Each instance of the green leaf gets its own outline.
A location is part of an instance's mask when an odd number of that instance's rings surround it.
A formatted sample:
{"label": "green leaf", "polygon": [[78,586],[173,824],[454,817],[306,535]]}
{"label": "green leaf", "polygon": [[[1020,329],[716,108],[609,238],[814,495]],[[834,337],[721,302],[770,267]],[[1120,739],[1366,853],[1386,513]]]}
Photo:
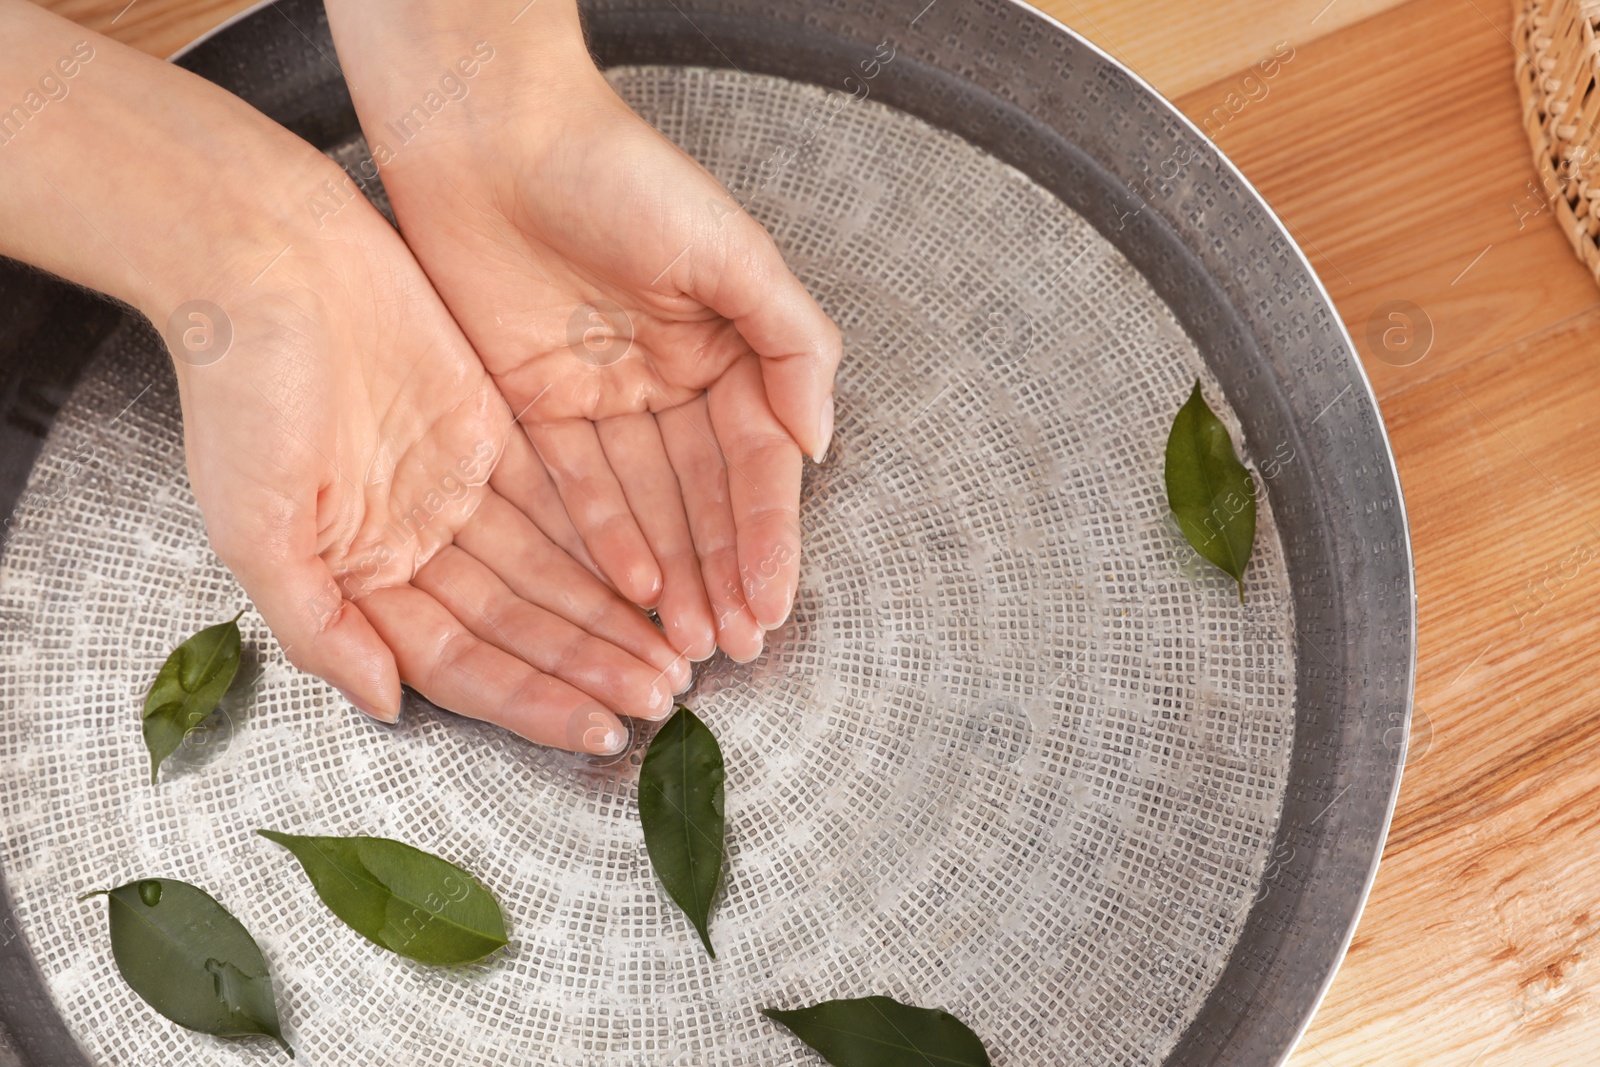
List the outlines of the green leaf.
{"label": "green leaf", "polygon": [[508,944],[500,905],[474,877],[450,862],[397,841],[370,837],[308,837],[258,830],[259,835],[287,848],[298,859],[323,902],[346,924],[376,945],[428,965],[458,965],[478,961]]}
{"label": "green leaf", "polygon": [[721,876],[724,848],[725,816],[725,767],[719,744],[707,726],[685,706],[679,708],[652,740],[640,770],[639,807],[643,832],[650,860],[672,900],[687,914],[712,958],[716,958],[708,932],[709,913]]}
{"label": "green leaf", "polygon": [[876,996],[859,999],[825,1001],[812,1007],[789,1011],[764,1009],[762,1014],[790,1030],[835,1067],[990,1067],[990,1061],[982,1042],[971,1029],[946,1012],[907,1006],[887,997]]}
{"label": "green leaf", "polygon": [[1175,417],[1166,447],[1165,476],[1168,504],[1187,540],[1200,555],[1236,579],[1243,603],[1243,576],[1253,548],[1256,522],[1255,483],[1248,470],[1238,460],[1228,431],[1204,401],[1198,379],[1189,398]]}
{"label": "green leaf", "polygon": [[188,1029],[221,1037],[268,1036],[293,1057],[294,1052],[282,1037],[271,978],[260,948],[242,924],[207,893],[190,884],[170,879],[147,879],[86,896],[107,896],[109,932],[115,961],[125,981],[143,1000],[164,1017]]}
{"label": "green leaf", "polygon": [[183,643],[169,656],[147,693],[143,715],[143,736],[151,758],[151,784],[155,785],[160,764],[179,747],[190,732],[215,710],[234,679],[240,662],[241,638],[237,623],[242,611],[233,620],[201,630]]}

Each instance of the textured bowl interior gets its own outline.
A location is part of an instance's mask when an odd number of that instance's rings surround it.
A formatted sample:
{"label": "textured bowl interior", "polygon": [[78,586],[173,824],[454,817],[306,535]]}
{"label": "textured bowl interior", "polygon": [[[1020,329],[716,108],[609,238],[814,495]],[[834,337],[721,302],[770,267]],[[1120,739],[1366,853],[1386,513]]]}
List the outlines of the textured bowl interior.
{"label": "textured bowl interior", "polygon": [[[0,856],[9,885],[0,948],[0,1061],[121,1063],[194,1058],[197,1040],[147,1016],[113,974],[97,911],[70,902],[82,890],[151,872],[197,880],[235,907],[268,946],[297,1045],[321,1062],[504,1062],[769,1064],[810,1062],[753,1010],[878,991],[955,1010],[988,1038],[997,1063],[1268,1063],[1285,1055],[1335,968],[1371,877],[1397,782],[1410,692],[1412,599],[1403,510],[1372,397],[1315,277],[1253,192],[1166,104],[1069,33],[1009,3],[958,6],[671,4],[593,5],[593,44],[627,99],[746,199],[847,334],[838,449],[805,483],[806,570],[796,617],[754,666],[712,665],[694,694],[732,759],[729,879],[717,920],[722,961],[710,965],[655,887],[638,840],[629,763],[597,768],[415,705],[398,731],[360,721],[325,687],[290,670],[259,624],[248,630],[250,680],[155,794],[136,787],[142,756],[130,709],[172,642],[239,603],[240,593],[206,548],[182,474],[175,396],[149,328],[96,310],[75,334],[56,325],[67,295],[20,273],[4,279],[15,308],[3,339],[24,352],[42,340],[88,366],[69,398],[66,371],[44,393],[60,410],[14,507],[0,577]],[[331,924],[253,826],[397,835],[467,863],[499,892],[512,918],[514,947],[490,968],[441,975],[388,959]],[[1165,424],[1197,375],[1240,437],[1266,491],[1260,543],[1243,609],[1165,523],[1158,483]],[[309,38],[331,54],[317,4],[290,2],[228,28],[184,60],[348,162],[361,150],[344,90]],[[206,1062],[267,1061],[269,1049],[199,1041]]]}

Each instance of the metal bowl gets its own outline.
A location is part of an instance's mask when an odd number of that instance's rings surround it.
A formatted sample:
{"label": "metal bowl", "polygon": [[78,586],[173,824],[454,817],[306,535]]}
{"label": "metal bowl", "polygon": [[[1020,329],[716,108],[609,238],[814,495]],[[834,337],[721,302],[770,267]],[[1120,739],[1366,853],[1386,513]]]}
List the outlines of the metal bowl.
{"label": "metal bowl", "polygon": [[[1374,398],[1337,315],[1307,261],[1259,195],[1200,132],[1140,79],[1076,34],[1024,5],[1003,0],[894,4],[863,0],[683,0],[596,0],[585,5],[593,49],[602,64],[729,68],[832,88],[882,41],[893,41],[896,59],[873,73],[872,98],[948,132],[1020,171],[1079,215],[1136,268],[1183,328],[1237,416],[1244,453],[1264,457],[1284,448],[1297,459],[1291,475],[1264,481],[1282,552],[1293,619],[1293,742],[1268,864],[1219,977],[1159,1061],[1171,1065],[1256,1065],[1282,1062],[1306,1026],[1347,947],[1380,857],[1404,762],[1414,667],[1414,595],[1409,541],[1398,480]],[[51,422],[85,365],[127,321],[120,310],[13,264],[0,264],[0,360],[18,384],[6,392],[0,503],[14,509]],[[309,141],[329,150],[350,143],[357,128],[317,0],[285,0],[245,14],[185,51],[176,61],[238,94]],[[0,895],[0,1066],[86,1063],[47,993],[5,893]]]}

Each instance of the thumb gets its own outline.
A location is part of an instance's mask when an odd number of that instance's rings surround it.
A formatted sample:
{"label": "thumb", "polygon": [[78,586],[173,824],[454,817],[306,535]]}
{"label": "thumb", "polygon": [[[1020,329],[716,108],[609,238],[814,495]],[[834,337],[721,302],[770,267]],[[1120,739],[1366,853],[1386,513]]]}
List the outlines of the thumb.
{"label": "thumb", "polygon": [[830,444],[834,422],[833,381],[843,352],[840,330],[787,266],[771,237],[754,219],[740,212],[723,220],[733,229],[723,269],[711,282],[714,293],[694,295],[714,311],[730,320],[760,360],[763,384],[771,409],[802,450],[820,463]]}
{"label": "thumb", "polygon": [[314,555],[292,557],[259,552],[229,553],[217,548],[282,646],[287,659],[298,668],[319,677],[334,686],[361,711],[384,722],[397,722],[400,709],[400,682],[394,656],[356,604],[343,596],[326,563]]}

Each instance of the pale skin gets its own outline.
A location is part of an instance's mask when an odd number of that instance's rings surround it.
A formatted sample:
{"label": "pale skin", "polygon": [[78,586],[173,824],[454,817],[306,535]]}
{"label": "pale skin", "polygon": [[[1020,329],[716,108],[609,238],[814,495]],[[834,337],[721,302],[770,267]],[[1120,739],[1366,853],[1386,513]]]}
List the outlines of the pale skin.
{"label": "pale skin", "polygon": [[[306,209],[317,189],[346,180],[322,155],[221,90],[16,0],[0,0],[0,101],[24,100],[45,73],[70,89],[12,127],[0,149],[0,251],[127,302],[162,329],[178,307],[203,300],[223,310],[234,336],[224,357],[200,366],[173,340],[190,480],[211,540],[295,665],[329,680],[369,715],[397,718],[403,681],[440,705],[557,747],[612,753],[626,742],[621,716],[662,718],[715,643],[740,659],[759,653],[763,626],[780,623],[792,604],[800,452],[825,449],[838,334],[813,305],[757,311],[703,280],[704,258],[648,286],[637,275],[657,251],[616,235],[636,225],[677,239],[674,199],[608,208],[599,176],[582,180],[584,154],[538,153],[540,118],[529,111],[502,112],[528,146],[499,176],[465,172],[470,156],[409,152],[410,174],[383,172],[405,229],[405,241],[363,201],[319,217]],[[599,368],[551,341],[550,323],[601,295],[633,314],[640,352]],[[614,125],[587,122],[598,153],[653,169],[670,159],[685,189],[720,188],[617,103],[591,101]],[[475,234],[462,198],[489,211],[492,187],[542,189],[541,207],[507,212]],[[520,237],[529,275],[508,280],[490,244],[504,225]],[[746,230],[755,275],[768,286],[782,263]],[[351,17],[333,4],[341,60],[352,68]],[[57,63],[85,41],[92,55],[67,76]],[[574,95],[598,97],[605,82],[572,74]],[[438,185],[467,194],[436,202]],[[665,631],[638,609],[655,605]],[[548,288],[527,287],[535,268]]]}
{"label": "pale skin", "polygon": [[[656,609],[673,647],[698,660],[719,645],[736,659],[752,659],[791,609],[799,574],[798,501],[802,452],[821,458],[833,431],[832,380],[840,355],[839,331],[788,269],[771,239],[710,175],[631,112],[600,76],[586,50],[574,0],[399,0],[379,7],[364,0],[327,0],[330,24],[351,91],[405,237],[543,456],[582,542],[612,584],[636,604]],[[625,339],[573,360],[574,320]]]}

